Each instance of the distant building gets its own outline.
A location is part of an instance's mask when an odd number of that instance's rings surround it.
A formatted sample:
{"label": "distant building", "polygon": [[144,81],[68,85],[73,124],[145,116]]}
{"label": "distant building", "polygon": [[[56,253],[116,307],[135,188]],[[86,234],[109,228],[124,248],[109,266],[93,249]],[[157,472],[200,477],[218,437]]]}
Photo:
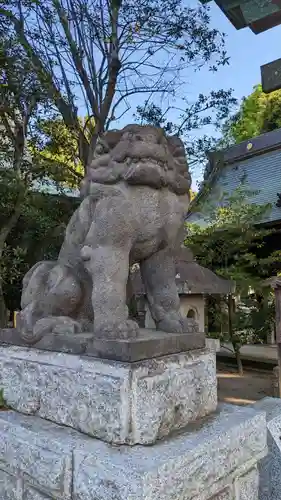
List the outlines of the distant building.
{"label": "distant building", "polygon": [[[187,222],[197,224],[203,227],[208,225],[208,207],[223,206],[226,198],[234,192],[237,187],[245,182],[245,188],[254,194],[245,197],[245,202],[259,205],[268,204],[272,206],[256,224],[265,227],[271,227],[278,230],[266,237],[265,252],[270,253],[274,250],[281,250],[281,128],[273,131],[243,142],[226,149],[209,154],[209,163],[207,167],[205,177],[197,196],[191,205],[190,211],[187,215]],[[273,330],[269,343],[275,343],[275,334]]]}
{"label": "distant building", "polygon": [[[281,6],[279,0],[266,1],[262,0],[215,0],[215,2],[234,27],[238,30],[249,27],[256,35],[281,24]],[[201,0],[202,5],[208,3],[212,0]]]}
{"label": "distant building", "polygon": [[187,216],[187,221],[196,223],[202,226],[207,226],[208,206],[217,206],[224,203],[225,194],[230,195],[244,180],[246,189],[256,194],[248,196],[245,201],[258,205],[271,204],[271,208],[260,222],[262,224],[270,224],[281,228],[281,128],[273,131],[243,142],[226,149],[209,154],[209,163],[207,167],[205,178]]}

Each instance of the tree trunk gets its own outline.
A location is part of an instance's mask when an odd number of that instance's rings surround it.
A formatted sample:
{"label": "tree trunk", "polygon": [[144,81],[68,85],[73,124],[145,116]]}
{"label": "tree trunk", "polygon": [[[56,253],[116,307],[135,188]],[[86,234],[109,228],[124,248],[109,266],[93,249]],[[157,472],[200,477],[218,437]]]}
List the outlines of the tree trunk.
{"label": "tree trunk", "polygon": [[2,285],[1,280],[1,276],[0,278],[0,328],[6,328],[8,325],[8,313],[5,302],[4,297]]}
{"label": "tree trunk", "polygon": [[243,366],[241,357],[240,348],[240,347],[236,345],[234,345],[235,355],[237,364],[238,372],[241,375],[243,375]]}
{"label": "tree trunk", "polygon": [[[0,328],[6,328],[8,325],[8,311],[6,307],[3,290],[2,277],[0,274]],[[3,252],[4,248],[4,242],[0,241],[0,259],[2,259]]]}
{"label": "tree trunk", "polygon": [[[24,194],[21,193],[18,199],[14,209],[13,213],[7,222],[6,225],[1,228],[0,233],[0,260],[2,257],[6,240],[11,231],[15,226],[20,216],[21,210],[21,206],[23,199]],[[0,328],[6,328],[8,325],[8,311],[6,307],[3,290],[2,276],[0,274]]]}
{"label": "tree trunk", "polygon": [[239,343],[236,341],[233,330],[233,322],[234,306],[234,302],[232,294],[228,294],[228,325],[229,335],[235,354],[237,365],[238,373],[243,376],[243,367],[240,350],[241,347]]}

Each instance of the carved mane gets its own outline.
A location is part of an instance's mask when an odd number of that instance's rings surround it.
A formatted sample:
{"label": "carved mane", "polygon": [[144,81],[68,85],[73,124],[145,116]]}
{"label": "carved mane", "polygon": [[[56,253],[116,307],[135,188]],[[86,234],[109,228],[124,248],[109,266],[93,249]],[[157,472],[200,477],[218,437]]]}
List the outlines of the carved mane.
{"label": "carved mane", "polygon": [[81,187],[82,197],[91,193],[91,184],[115,184],[123,181],[130,185],[145,185],[157,189],[166,187],[171,191],[179,195],[188,194],[190,189],[191,180],[186,159],[184,145],[180,138],[166,135],[162,129],[150,126],[128,125],[121,130],[113,130],[108,132],[98,141],[93,159]]}

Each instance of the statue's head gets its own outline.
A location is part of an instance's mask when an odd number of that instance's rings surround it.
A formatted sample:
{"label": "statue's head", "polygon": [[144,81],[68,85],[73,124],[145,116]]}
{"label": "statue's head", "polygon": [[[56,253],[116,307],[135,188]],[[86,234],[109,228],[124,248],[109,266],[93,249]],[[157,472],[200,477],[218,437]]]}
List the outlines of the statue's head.
{"label": "statue's head", "polygon": [[113,130],[106,133],[98,141],[93,159],[81,187],[81,192],[83,196],[90,194],[92,183],[109,184],[115,184],[122,181],[133,185],[146,185],[158,189],[167,187],[178,195],[189,193],[191,181],[183,143],[178,137],[166,135],[163,129],[150,126],[128,125],[121,130]]}

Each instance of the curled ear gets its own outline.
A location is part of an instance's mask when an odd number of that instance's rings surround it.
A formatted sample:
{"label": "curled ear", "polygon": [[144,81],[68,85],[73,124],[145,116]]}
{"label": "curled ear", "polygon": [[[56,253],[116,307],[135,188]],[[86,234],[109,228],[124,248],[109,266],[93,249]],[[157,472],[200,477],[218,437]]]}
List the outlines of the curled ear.
{"label": "curled ear", "polygon": [[107,132],[102,136],[102,141],[104,141],[108,148],[108,150],[110,150],[114,148],[120,141],[122,137],[123,131],[121,130],[111,130]]}
{"label": "curled ear", "polygon": [[167,139],[170,151],[173,157],[178,158],[180,157],[185,159],[186,162],[186,155],[184,145],[182,141],[178,136],[174,135],[175,136],[167,136]]}

